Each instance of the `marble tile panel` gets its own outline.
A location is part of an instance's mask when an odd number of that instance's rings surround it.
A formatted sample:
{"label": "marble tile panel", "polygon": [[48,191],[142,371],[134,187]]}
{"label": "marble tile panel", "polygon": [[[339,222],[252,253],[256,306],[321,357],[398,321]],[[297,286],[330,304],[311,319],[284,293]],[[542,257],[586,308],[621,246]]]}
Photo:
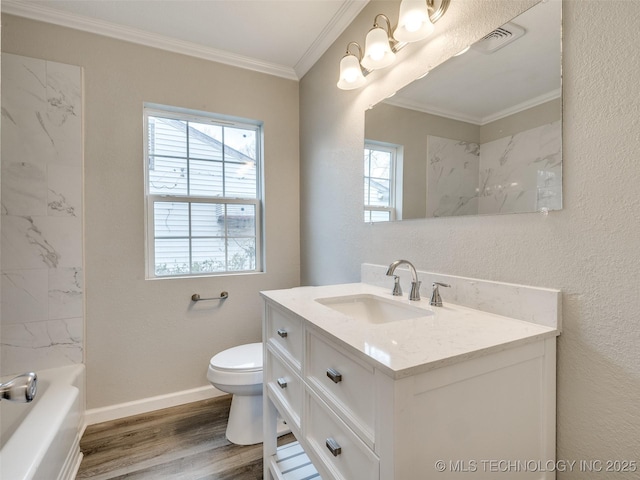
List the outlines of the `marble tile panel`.
{"label": "marble tile panel", "polygon": [[482,144],[480,148],[480,184],[479,213],[506,213],[538,211],[542,208],[553,210],[561,208],[560,188],[562,183],[561,125],[558,121],[509,136]]}
{"label": "marble tile panel", "polygon": [[19,373],[25,370],[36,370],[72,364],[83,363],[83,348],[82,344],[83,330],[83,318],[73,318],[73,319],[55,320],[7,326],[3,327],[0,358],[3,374]]}
{"label": "marble tile panel", "polygon": [[48,295],[49,301],[49,319],[63,319],[83,316],[83,273],[81,268],[58,268],[56,269],[49,269]]}
{"label": "marble tile panel", "polygon": [[38,268],[40,269],[6,271],[2,271],[2,303],[1,316],[2,329],[7,325],[30,322],[48,320],[48,277],[49,273],[47,268]]}
{"label": "marble tile panel", "polygon": [[427,217],[431,217],[473,214],[477,213],[477,185],[479,162],[479,144],[471,142],[466,142],[428,135],[427,140],[428,147],[427,160]]}
{"label": "marble tile panel", "polygon": [[2,219],[2,247],[3,269],[9,270],[41,268],[45,266],[50,268],[65,267],[76,267],[82,265],[82,226],[80,218],[72,217],[27,217],[4,215]]}
{"label": "marble tile panel", "polygon": [[46,166],[37,164],[15,161],[11,161],[10,157],[5,157],[3,147],[2,178],[1,182],[2,194],[2,211],[4,215],[37,216],[43,216],[47,214],[47,181]]}
{"label": "marble tile panel", "polygon": [[63,165],[48,165],[48,178],[47,183],[48,189],[47,204],[49,216],[63,216],[80,217],[82,209],[82,170],[76,167]]}
{"label": "marble tile panel", "polygon": [[43,114],[45,124],[56,149],[55,162],[70,165],[80,166],[82,162],[82,127],[81,123],[82,109],[81,93],[82,79],[82,71],[79,67],[55,62],[46,62],[46,110]]}

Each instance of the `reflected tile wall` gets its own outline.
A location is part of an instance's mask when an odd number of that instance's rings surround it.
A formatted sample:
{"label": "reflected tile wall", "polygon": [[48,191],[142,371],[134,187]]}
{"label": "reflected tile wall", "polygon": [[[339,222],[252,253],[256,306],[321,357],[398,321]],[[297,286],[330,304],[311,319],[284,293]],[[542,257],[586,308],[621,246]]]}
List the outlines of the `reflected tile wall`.
{"label": "reflected tile wall", "polygon": [[427,217],[477,214],[478,210],[477,197],[480,146],[476,143],[453,140],[434,136],[427,136],[428,149],[427,166]]}
{"label": "reflected tile wall", "polygon": [[562,178],[561,135],[561,122],[557,121],[504,138],[481,144],[479,213],[506,213],[538,211],[542,209],[555,210],[562,208],[561,190]]}
{"label": "reflected tile wall", "polygon": [[439,216],[528,212],[562,209],[562,177],[561,122],[557,121],[483,144],[472,143],[432,136],[428,136],[427,216]]}
{"label": "reflected tile wall", "polygon": [[80,67],[8,54],[2,54],[2,169],[1,176],[2,236],[0,362],[2,375],[83,362],[84,293],[82,262],[82,73]]}

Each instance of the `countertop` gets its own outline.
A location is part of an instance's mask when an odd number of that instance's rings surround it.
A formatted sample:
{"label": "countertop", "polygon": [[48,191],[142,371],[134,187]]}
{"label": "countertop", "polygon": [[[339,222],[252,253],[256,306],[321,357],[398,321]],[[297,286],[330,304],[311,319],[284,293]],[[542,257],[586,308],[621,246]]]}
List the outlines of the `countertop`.
{"label": "countertop", "polygon": [[[318,329],[349,348],[351,352],[364,359],[391,377],[397,379],[508,349],[559,335],[559,330],[549,327],[448,303],[443,295],[443,307],[430,307],[428,298],[410,302],[405,295],[401,297],[393,297],[389,289],[363,283],[345,284],[275,290],[260,292],[263,297],[307,321],[310,326]],[[352,318],[316,301],[322,298],[370,293],[391,301],[424,309],[426,316],[387,323],[371,324]]]}

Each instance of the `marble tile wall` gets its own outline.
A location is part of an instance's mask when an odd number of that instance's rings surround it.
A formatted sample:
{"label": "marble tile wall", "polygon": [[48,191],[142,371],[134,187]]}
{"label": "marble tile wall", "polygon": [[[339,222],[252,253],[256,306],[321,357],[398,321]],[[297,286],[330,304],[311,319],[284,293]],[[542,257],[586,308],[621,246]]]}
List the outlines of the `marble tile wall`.
{"label": "marble tile wall", "polygon": [[479,171],[480,146],[476,143],[453,140],[434,136],[427,136],[428,149],[427,168],[427,217],[431,217],[478,214],[478,201],[477,194]]}
{"label": "marble tile wall", "polygon": [[562,183],[561,123],[558,121],[496,140],[480,144],[465,142],[433,136],[428,136],[427,216],[440,216],[528,212],[562,209],[561,187]]}
{"label": "marble tile wall", "polygon": [[82,72],[80,67],[2,53],[1,223],[1,243],[0,374],[6,375],[83,362],[84,303],[82,213]]}
{"label": "marble tile wall", "polygon": [[517,134],[482,144],[480,148],[480,187],[478,207],[478,213],[506,213],[539,211],[543,209],[552,210],[562,209],[561,188],[562,180],[561,131],[560,120],[552,123],[521,132]]}

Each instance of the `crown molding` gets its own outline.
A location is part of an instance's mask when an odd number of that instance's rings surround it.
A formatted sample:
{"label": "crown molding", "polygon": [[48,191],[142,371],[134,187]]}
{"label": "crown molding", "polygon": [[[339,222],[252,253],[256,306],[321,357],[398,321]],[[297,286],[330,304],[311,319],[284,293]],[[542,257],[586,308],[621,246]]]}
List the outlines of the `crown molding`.
{"label": "crown molding", "polygon": [[298,78],[302,78],[337,39],[351,23],[369,2],[371,0],[344,0],[340,8],[335,14],[316,39],[303,55],[294,67],[296,73]]}
{"label": "crown molding", "polygon": [[2,0],[1,6],[2,12],[9,14],[70,28],[134,43],[190,56],[293,80],[299,80],[298,75],[294,69],[286,66],[271,63],[189,42],[177,40],[172,38],[106,22],[79,15],[72,14],[40,5],[12,0]]}
{"label": "crown molding", "polygon": [[435,108],[431,106],[416,102],[399,98],[392,97],[382,102],[383,103],[403,108],[409,109],[468,123],[483,126],[487,124],[545,103],[561,97],[561,89],[557,89],[485,117],[479,117],[450,110]]}

